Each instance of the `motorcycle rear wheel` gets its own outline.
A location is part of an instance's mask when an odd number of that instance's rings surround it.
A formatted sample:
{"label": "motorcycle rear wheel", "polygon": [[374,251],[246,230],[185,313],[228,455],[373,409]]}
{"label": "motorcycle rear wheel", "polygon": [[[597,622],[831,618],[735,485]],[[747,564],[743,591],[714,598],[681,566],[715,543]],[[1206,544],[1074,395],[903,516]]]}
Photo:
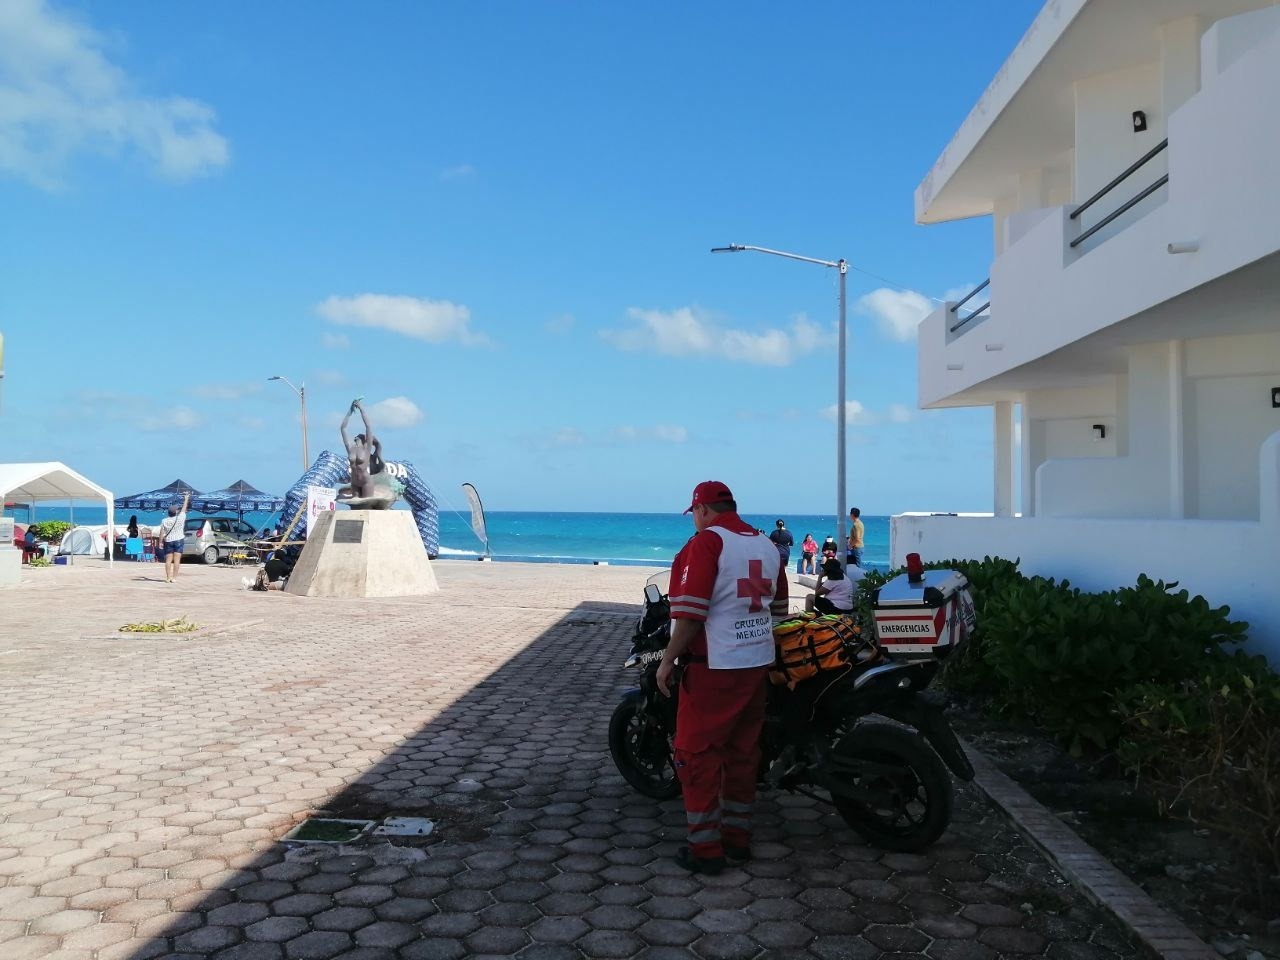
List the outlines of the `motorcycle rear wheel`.
{"label": "motorcycle rear wheel", "polygon": [[680,794],[681,790],[666,737],[662,730],[647,717],[643,700],[638,697],[629,697],[616,707],[609,724],[609,748],[614,762],[624,779],[644,796],[660,800],[672,799]]}
{"label": "motorcycle rear wheel", "polygon": [[883,849],[905,852],[921,850],[936,841],[950,824],[953,802],[953,789],[949,774],[938,757],[919,736],[904,729],[883,724],[861,724],[834,746],[834,752],[843,764],[874,764],[859,780],[860,792],[871,795],[868,801],[832,794],[833,805],[848,825],[868,842]]}

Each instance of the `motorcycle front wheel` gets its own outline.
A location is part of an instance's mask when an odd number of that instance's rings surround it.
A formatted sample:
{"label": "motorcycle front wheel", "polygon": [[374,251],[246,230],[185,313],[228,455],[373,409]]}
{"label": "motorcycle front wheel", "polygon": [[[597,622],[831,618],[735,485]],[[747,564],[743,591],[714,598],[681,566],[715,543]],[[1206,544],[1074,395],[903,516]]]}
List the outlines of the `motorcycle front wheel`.
{"label": "motorcycle front wheel", "polygon": [[904,729],[883,724],[861,724],[841,739],[833,748],[836,776],[843,781],[851,781],[851,797],[832,792],[832,803],[849,826],[871,844],[886,850],[913,852],[932,844],[945,830],[951,820],[953,793],[950,777],[942,762],[919,736]]}
{"label": "motorcycle front wheel", "polygon": [[639,694],[625,698],[614,711],[609,724],[609,746],[612,757],[623,778],[643,795],[660,800],[672,799],[680,794],[681,788],[674,766],[666,733],[647,714],[643,698]]}

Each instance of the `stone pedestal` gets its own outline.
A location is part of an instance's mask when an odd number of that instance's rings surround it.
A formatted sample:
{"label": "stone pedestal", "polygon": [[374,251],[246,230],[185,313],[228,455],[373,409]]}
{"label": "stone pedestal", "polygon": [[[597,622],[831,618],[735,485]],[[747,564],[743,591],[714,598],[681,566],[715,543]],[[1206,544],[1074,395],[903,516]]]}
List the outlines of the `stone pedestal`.
{"label": "stone pedestal", "polygon": [[300,596],[342,598],[413,596],[437,592],[439,588],[434,573],[411,514],[401,510],[335,510],[321,513],[312,526],[304,549],[288,580],[285,591]]}

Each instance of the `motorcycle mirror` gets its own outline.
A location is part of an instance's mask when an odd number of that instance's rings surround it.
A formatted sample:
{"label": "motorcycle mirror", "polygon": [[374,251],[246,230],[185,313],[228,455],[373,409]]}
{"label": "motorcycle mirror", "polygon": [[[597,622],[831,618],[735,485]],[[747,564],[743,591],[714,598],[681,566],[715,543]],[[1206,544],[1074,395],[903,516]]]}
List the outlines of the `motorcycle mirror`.
{"label": "motorcycle mirror", "polygon": [[656,604],[661,600],[662,596],[660,588],[655,584],[647,584],[644,591],[645,600],[650,604]]}

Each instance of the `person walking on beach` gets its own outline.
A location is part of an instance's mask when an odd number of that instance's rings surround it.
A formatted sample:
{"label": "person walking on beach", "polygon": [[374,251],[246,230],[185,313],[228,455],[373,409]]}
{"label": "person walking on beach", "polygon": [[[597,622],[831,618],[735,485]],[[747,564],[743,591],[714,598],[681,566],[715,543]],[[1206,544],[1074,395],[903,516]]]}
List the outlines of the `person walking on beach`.
{"label": "person walking on beach", "polygon": [[779,554],[781,565],[784,571],[788,570],[790,550],[794,544],[793,536],[790,531],[786,529],[784,520],[780,518],[776,522],[776,529],[769,534],[769,538],[775,545]]}
{"label": "person walking on beach", "polygon": [[811,533],[807,533],[801,545],[802,552],[801,573],[816,574],[816,557],[818,549],[818,545]]}
{"label": "person walking on beach", "polygon": [[863,523],[860,519],[860,509],[854,506],[850,511],[851,526],[848,541],[848,549],[846,559],[846,566],[853,566],[861,568],[864,545],[865,528]]}
{"label": "person walking on beach", "polygon": [[722,481],[706,481],[695,486],[689,508],[696,531],[673,561],[670,584],[671,636],[655,678],[661,693],[670,697],[677,659],[682,666],[674,756],[686,810],[689,844],[679,850],[675,862],[694,873],[718,874],[727,860],[748,860],[752,810],[760,755],[759,742],[764,713],[766,671],[774,659],[772,618],[785,616],[788,609],[788,579],[777,549],[739,516],[733,495]]}
{"label": "person walking on beach", "polygon": [[174,582],[179,575],[185,539],[185,530],[186,512],[190,497],[188,492],[184,497],[181,507],[171,505],[168,509],[168,515],[159,525],[158,538],[165,566],[165,582]]}

